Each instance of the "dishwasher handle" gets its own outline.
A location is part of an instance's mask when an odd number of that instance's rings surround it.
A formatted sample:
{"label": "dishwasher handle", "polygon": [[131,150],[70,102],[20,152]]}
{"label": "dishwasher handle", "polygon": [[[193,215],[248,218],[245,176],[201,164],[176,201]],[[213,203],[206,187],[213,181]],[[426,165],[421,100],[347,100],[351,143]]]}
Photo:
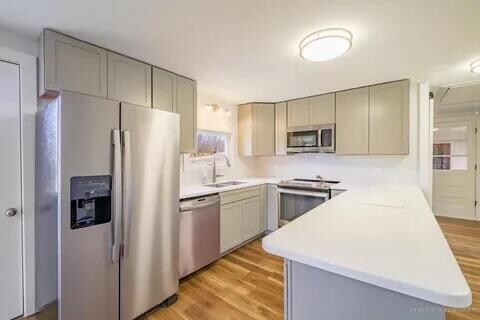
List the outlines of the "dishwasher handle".
{"label": "dishwasher handle", "polygon": [[220,198],[217,194],[216,196],[204,197],[193,199],[185,200],[180,202],[180,210],[181,212],[190,211],[201,208],[214,205],[219,204],[220,200]]}

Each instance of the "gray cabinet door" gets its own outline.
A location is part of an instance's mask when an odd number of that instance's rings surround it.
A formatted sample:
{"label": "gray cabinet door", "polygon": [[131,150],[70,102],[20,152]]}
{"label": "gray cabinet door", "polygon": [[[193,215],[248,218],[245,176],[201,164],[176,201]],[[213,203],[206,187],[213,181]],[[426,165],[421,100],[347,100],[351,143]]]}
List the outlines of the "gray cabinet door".
{"label": "gray cabinet door", "polygon": [[369,146],[369,88],[360,88],[336,93],[336,154],[368,154]]}
{"label": "gray cabinet door", "polygon": [[152,69],[152,77],[153,81],[152,86],[152,93],[153,99],[152,104],[153,108],[159,109],[170,112],[176,112],[176,82],[177,76],[170,72],[154,67]]}
{"label": "gray cabinet door", "polygon": [[242,241],[248,240],[252,238],[260,233],[261,223],[260,198],[261,197],[255,197],[242,201]]}
{"label": "gray cabinet door", "polygon": [[146,64],[138,61],[112,52],[108,52],[108,98],[120,101],[143,106],[151,107],[151,65]]}
{"label": "gray cabinet door", "polygon": [[409,150],[409,80],[378,85],[370,87],[370,111],[369,134],[369,154],[408,154]]}
{"label": "gray cabinet door", "polygon": [[297,99],[299,100],[288,101],[287,106],[287,115],[288,119],[287,124],[289,128],[294,127],[302,127],[310,125],[310,98]]}
{"label": "gray cabinet door", "polygon": [[255,156],[273,156],[275,153],[275,108],[274,104],[253,104],[253,152]]}
{"label": "gray cabinet door", "polygon": [[268,189],[267,184],[265,184],[260,186],[260,218],[261,216],[260,223],[260,232],[262,232],[266,231],[267,227],[268,211]]}
{"label": "gray cabinet door", "polygon": [[238,122],[238,128],[237,132],[238,138],[238,156],[253,156],[253,132],[252,128],[253,118],[253,104],[247,104],[238,106],[238,116],[237,114]]}
{"label": "gray cabinet door", "polygon": [[310,125],[315,125],[330,124],[335,123],[335,93],[331,93],[317,96],[311,98],[310,109]]}
{"label": "gray cabinet door", "polygon": [[221,206],[220,224],[221,252],[222,253],[238,245],[242,242],[242,201],[235,202]]}
{"label": "gray cabinet door", "polygon": [[287,137],[287,105],[286,101],[281,103],[275,104],[275,155],[286,155]]}
{"label": "gray cabinet door", "polygon": [[40,40],[39,87],[39,95],[43,95],[49,91],[54,91],[67,90],[91,95],[101,97],[107,97],[107,51],[103,49],[49,30],[45,30]]}
{"label": "gray cabinet door", "polygon": [[177,82],[176,86],[177,92],[177,99],[176,104],[177,108],[176,112],[180,115],[180,149],[181,153],[194,153],[196,150],[197,117],[197,108],[196,85],[195,81],[181,77],[177,77]]}

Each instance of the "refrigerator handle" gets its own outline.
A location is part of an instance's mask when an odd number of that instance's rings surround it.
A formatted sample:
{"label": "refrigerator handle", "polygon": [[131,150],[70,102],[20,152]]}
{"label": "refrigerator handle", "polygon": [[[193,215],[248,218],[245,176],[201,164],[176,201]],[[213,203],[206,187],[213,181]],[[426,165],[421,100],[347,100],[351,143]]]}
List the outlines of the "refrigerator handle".
{"label": "refrigerator handle", "polygon": [[122,173],[121,168],[121,147],[120,130],[112,130],[112,143],[114,148],[113,161],[113,207],[114,219],[112,237],[113,235],[112,256],[112,262],[119,262],[120,252],[121,219],[122,211],[122,184],[121,177]]}
{"label": "refrigerator handle", "polygon": [[122,257],[126,258],[128,254],[128,247],[129,231],[131,204],[131,159],[130,132],[126,130],[122,131],[123,143],[123,208],[122,213],[123,213],[122,236]]}

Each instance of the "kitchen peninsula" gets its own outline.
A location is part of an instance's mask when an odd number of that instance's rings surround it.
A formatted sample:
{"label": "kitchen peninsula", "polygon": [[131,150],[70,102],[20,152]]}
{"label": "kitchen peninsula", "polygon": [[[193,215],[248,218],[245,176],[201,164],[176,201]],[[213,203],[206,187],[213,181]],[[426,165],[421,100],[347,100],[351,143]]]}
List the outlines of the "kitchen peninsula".
{"label": "kitchen peninsula", "polygon": [[263,248],[268,252],[285,258],[285,320],[311,319],[404,320],[435,320],[444,319],[445,307],[460,308],[470,306],[472,299],[471,291],[420,189],[414,186],[376,186],[362,188],[356,187],[314,209],[263,239]]}

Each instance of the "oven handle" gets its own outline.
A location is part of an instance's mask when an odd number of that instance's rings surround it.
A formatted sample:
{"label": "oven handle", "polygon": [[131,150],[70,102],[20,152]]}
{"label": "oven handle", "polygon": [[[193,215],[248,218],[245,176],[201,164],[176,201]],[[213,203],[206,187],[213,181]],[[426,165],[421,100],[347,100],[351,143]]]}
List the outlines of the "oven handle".
{"label": "oven handle", "polygon": [[281,193],[289,194],[302,195],[315,197],[328,199],[329,195],[328,193],[324,192],[315,192],[302,190],[290,189],[282,188],[278,188],[278,192]]}

